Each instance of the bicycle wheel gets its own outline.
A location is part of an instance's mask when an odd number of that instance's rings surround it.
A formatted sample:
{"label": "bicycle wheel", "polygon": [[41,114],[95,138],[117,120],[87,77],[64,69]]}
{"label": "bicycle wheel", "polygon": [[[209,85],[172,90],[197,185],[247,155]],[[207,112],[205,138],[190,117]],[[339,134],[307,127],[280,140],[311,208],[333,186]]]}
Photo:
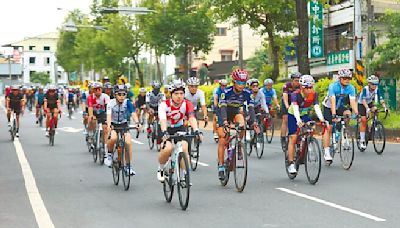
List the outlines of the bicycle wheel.
{"label": "bicycle wheel", "polygon": [[249,129],[245,131],[245,140],[244,138],[245,146],[245,151],[249,157],[251,155],[252,151],[253,148],[252,148],[254,136],[253,132],[255,131]]}
{"label": "bicycle wheel", "polygon": [[55,130],[54,127],[53,129],[52,127],[49,131],[49,144],[52,146],[54,146]]}
{"label": "bicycle wheel", "polygon": [[373,143],[375,151],[378,155],[382,154],[385,148],[386,141],[385,130],[385,129],[382,123],[378,121],[376,121],[375,126],[373,126],[371,133]]}
{"label": "bicycle wheel", "polygon": [[15,137],[15,130],[16,132],[15,128],[16,130],[15,120],[13,120],[13,124],[10,130],[11,140],[12,141],[14,141]]}
{"label": "bicycle wheel", "polygon": [[195,138],[193,138],[193,145],[191,145],[190,156],[190,162],[192,171],[194,171],[196,170],[198,166],[199,154],[199,145],[200,145],[199,141]]}
{"label": "bicycle wheel", "polygon": [[130,176],[131,178],[130,171],[130,158],[129,154],[128,147],[125,147],[124,143],[122,146],[121,144],[121,159],[122,173],[121,173],[124,186],[124,190],[128,190],[130,186]]}
{"label": "bicycle wheel", "polygon": [[[362,148],[360,142],[361,140],[359,128],[360,127],[358,123],[356,125],[355,132],[355,136],[357,148],[358,148],[360,152],[364,152],[365,150],[365,148]],[[369,140],[365,140],[367,144],[368,141]]]}
{"label": "bicycle wheel", "polygon": [[224,179],[220,180],[220,182],[222,186],[226,186],[229,180],[230,170],[230,162],[228,156],[228,149],[230,146],[230,145],[226,147],[224,151],[224,159],[225,157],[224,164],[225,172]]}
{"label": "bicycle wheel", "polygon": [[182,210],[186,210],[188,206],[189,202],[190,192],[191,183],[190,185],[190,175],[189,164],[187,156],[182,152],[180,152],[178,156],[178,160],[177,162],[179,173],[176,175],[178,176],[177,181],[177,187],[180,205],[182,209]]}
{"label": "bicycle wheel", "polygon": [[99,140],[100,138],[99,149],[98,147],[99,154],[98,152],[99,160],[99,164],[102,165],[104,164],[105,154],[105,144],[103,143],[104,139],[103,134],[104,134],[102,130],[100,132]]}
{"label": "bicycle wheel", "polygon": [[282,141],[281,140],[281,145],[282,151],[286,153],[287,152],[288,144],[288,136],[283,137],[285,138],[284,142]]}
{"label": "bicycle wheel", "polygon": [[339,150],[342,167],[346,170],[350,169],[354,159],[354,139],[352,135],[347,132],[347,129],[344,129],[343,133],[339,141]]}
{"label": "bicycle wheel", "polygon": [[92,154],[94,163],[98,162],[97,161],[99,150],[98,152],[99,148],[97,148],[97,133],[98,135],[97,131],[94,136],[93,141],[94,141],[91,148],[92,148]]}
{"label": "bicycle wheel", "polygon": [[244,189],[246,184],[247,178],[247,154],[244,150],[243,147],[242,142],[238,140],[236,143],[235,147],[234,162],[235,163],[234,170],[235,185],[238,192],[242,192]]}
{"label": "bicycle wheel", "polygon": [[255,147],[257,157],[260,159],[262,158],[264,150],[264,133],[264,128],[262,124],[259,125],[260,129],[260,133],[256,134],[255,138],[254,149]]}
{"label": "bicycle wheel", "polygon": [[164,175],[165,179],[163,183],[163,190],[165,198],[168,203],[170,203],[172,199],[174,190],[173,179],[173,173],[174,169],[171,166],[171,162],[168,162],[168,164],[165,168]]}
{"label": "bicycle wheel", "polygon": [[272,119],[268,119],[266,129],[266,136],[267,142],[269,145],[272,141],[274,133],[274,121],[273,123]]}
{"label": "bicycle wheel", "polygon": [[308,180],[310,184],[314,184],[318,181],[321,169],[321,151],[317,140],[313,137],[309,137],[308,142],[308,146],[306,147],[305,160],[304,165],[305,163],[305,170],[307,177]]}
{"label": "bicycle wheel", "polygon": [[117,151],[119,150],[115,149],[113,154],[112,169],[113,180],[115,185],[118,185],[119,181],[120,167],[120,161],[119,163],[117,156],[118,158],[117,153],[118,155]]}
{"label": "bicycle wheel", "polygon": [[148,133],[147,138],[148,138],[148,142],[150,150],[152,150],[154,147],[154,136],[153,138],[154,133],[152,132],[153,133]]}

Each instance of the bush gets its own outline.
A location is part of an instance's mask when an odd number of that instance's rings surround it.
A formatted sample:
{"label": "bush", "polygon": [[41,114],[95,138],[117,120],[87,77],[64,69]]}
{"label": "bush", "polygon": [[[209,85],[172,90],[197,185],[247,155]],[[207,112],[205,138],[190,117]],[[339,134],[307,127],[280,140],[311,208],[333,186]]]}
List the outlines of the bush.
{"label": "bush", "polygon": [[382,123],[383,124],[385,128],[390,129],[399,129],[400,127],[400,120],[399,122],[400,116],[400,112],[396,112],[392,111],[394,112],[390,112],[388,117],[385,119],[383,119],[384,115],[384,113],[383,113],[379,116],[382,118],[379,118]]}

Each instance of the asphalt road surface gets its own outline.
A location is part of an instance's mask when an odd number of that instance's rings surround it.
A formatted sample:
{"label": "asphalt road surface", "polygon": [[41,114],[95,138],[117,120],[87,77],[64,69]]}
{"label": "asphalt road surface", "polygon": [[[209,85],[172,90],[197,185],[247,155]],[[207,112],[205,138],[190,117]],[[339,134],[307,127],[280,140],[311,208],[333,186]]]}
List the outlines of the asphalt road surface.
{"label": "asphalt road surface", "polygon": [[49,146],[44,130],[34,124],[34,114],[26,112],[21,121],[20,138],[12,142],[6,126],[6,118],[1,106],[0,121],[0,204],[0,227],[147,227],[308,227],[398,227],[400,219],[400,196],[399,169],[400,159],[399,144],[388,144],[383,154],[378,156],[370,145],[364,154],[357,151],[352,168],[348,171],[342,170],[338,156],[330,167],[323,166],[319,182],[315,185],[309,185],[302,165],[296,180],[289,180],[284,169],[283,154],[280,149],[278,138],[274,138],[272,144],[265,145],[265,153],[261,160],[252,155],[249,159],[249,167],[247,184],[244,192],[238,193],[235,189],[233,179],[223,188],[218,181],[216,163],[217,151],[210,131],[204,131],[205,139],[200,149],[200,164],[197,171],[191,173],[192,186],[189,206],[186,211],[181,211],[176,193],[171,203],[167,203],[164,198],[161,184],[156,180],[157,160],[157,152],[149,150],[144,134],[134,141],[134,167],[137,173],[128,191],[124,191],[122,185],[114,186],[110,168],[93,163],[92,156],[88,153],[82,132],[81,115],[78,111],[71,120],[64,116],[60,120],[55,139],[54,147]]}

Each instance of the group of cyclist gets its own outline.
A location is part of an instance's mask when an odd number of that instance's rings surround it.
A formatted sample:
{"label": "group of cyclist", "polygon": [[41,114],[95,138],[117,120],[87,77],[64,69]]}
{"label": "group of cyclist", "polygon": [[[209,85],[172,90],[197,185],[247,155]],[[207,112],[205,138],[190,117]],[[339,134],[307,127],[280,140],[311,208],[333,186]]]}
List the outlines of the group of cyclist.
{"label": "group of cyclist", "polygon": [[[83,123],[85,127],[86,140],[91,140],[98,125],[102,124],[103,140],[105,144],[105,164],[111,167],[113,156],[113,149],[117,140],[117,132],[114,127],[120,129],[128,126],[131,122],[138,128],[144,127],[149,134],[152,130],[150,124],[159,123],[159,134],[157,138],[157,144],[163,143],[158,158],[159,166],[157,172],[157,180],[164,182],[164,168],[173,149],[169,136],[181,131],[185,131],[188,125],[192,128],[195,135],[200,138],[198,119],[200,109],[204,120],[208,123],[208,116],[204,91],[198,88],[200,84],[199,78],[191,77],[185,83],[180,79],[174,80],[161,91],[161,83],[157,81],[151,82],[152,90],[148,91],[144,88],[140,88],[138,96],[134,99],[129,83],[113,85],[108,81],[89,83],[87,91],[81,93],[79,89],[60,90],[51,85],[44,88],[40,86],[29,92],[16,84],[6,88],[6,105],[8,122],[10,127],[10,117],[12,112],[16,113],[17,131],[19,137],[20,115],[24,111],[28,101],[33,97],[33,104],[36,108],[37,123],[42,109],[46,115],[46,136],[48,133],[50,116],[54,117],[56,126],[62,103],[76,107],[81,100],[83,113]],[[224,152],[226,144],[226,128],[233,124],[238,124],[240,132],[240,137],[244,137],[246,129],[260,130],[256,123],[255,118],[257,112],[269,118],[280,112],[282,116],[281,135],[281,143],[288,154],[288,172],[294,175],[297,171],[294,162],[294,152],[297,139],[298,129],[311,119],[310,110],[313,108],[318,119],[328,129],[324,135],[323,153],[325,161],[331,162],[332,158],[329,147],[333,123],[338,121],[338,116],[355,114],[361,118],[360,137],[360,146],[366,148],[365,137],[367,115],[375,110],[377,103],[381,103],[386,112],[387,109],[383,98],[378,90],[379,78],[373,75],[367,78],[368,83],[357,98],[354,86],[350,84],[352,73],[349,69],[338,70],[338,79],[329,85],[328,93],[320,106],[318,97],[322,95],[314,91],[315,79],[310,75],[302,75],[296,72],[290,75],[291,80],[284,85],[282,91],[282,98],[278,99],[276,91],[272,87],[274,83],[272,79],[266,79],[261,86],[258,79],[251,78],[246,70],[238,69],[231,73],[232,86],[225,79],[219,80],[219,86],[213,92],[212,100],[213,112],[213,128],[214,138],[218,143],[218,176],[220,180],[224,179],[226,172],[224,165]],[[132,146],[130,132],[125,132],[126,143],[129,149],[131,161],[127,170],[130,175],[136,175],[132,165]],[[188,144],[183,141],[183,149],[188,157]],[[139,123],[142,114],[147,121]]]}

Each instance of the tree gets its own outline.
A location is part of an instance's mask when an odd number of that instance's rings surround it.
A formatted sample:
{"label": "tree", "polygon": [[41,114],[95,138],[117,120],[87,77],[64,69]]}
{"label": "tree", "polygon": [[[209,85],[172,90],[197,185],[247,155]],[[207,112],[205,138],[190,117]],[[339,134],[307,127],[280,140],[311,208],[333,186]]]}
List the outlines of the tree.
{"label": "tree", "polygon": [[262,81],[271,75],[272,71],[271,67],[268,63],[267,65],[268,59],[268,53],[267,55],[268,50],[265,48],[261,48],[263,49],[256,50],[253,56],[248,59],[246,63],[247,68],[250,72],[252,78],[256,78]]}
{"label": "tree", "polygon": [[49,75],[45,72],[34,72],[30,77],[30,81],[33,83],[39,83],[43,85],[49,84],[50,83],[50,79]]}
{"label": "tree", "polygon": [[298,30],[299,31],[298,38],[298,47],[297,45],[298,51],[297,61],[299,72],[302,74],[310,74],[310,68],[308,54],[309,45],[308,47],[309,31],[309,20],[307,12],[307,8],[308,0],[296,0],[296,14]]}
{"label": "tree", "polygon": [[368,67],[370,72],[381,71],[386,75],[399,78],[400,76],[400,16],[400,12],[388,11],[384,16],[380,18],[380,21],[384,23],[387,27],[387,33],[386,35],[388,39],[385,43],[379,45],[374,49],[368,53]]}
{"label": "tree", "polygon": [[215,7],[215,12],[218,18],[223,21],[229,20],[236,20],[236,24],[249,24],[252,29],[259,31],[261,35],[267,35],[268,37],[269,50],[271,54],[270,62],[273,66],[272,77],[274,79],[278,78],[279,74],[279,66],[281,59],[282,48],[279,44],[281,43],[281,34],[288,32],[292,32],[295,25],[295,14],[294,12],[295,6],[293,1],[283,0],[278,1],[274,0],[247,0],[237,1],[213,0],[209,0],[210,4]]}

